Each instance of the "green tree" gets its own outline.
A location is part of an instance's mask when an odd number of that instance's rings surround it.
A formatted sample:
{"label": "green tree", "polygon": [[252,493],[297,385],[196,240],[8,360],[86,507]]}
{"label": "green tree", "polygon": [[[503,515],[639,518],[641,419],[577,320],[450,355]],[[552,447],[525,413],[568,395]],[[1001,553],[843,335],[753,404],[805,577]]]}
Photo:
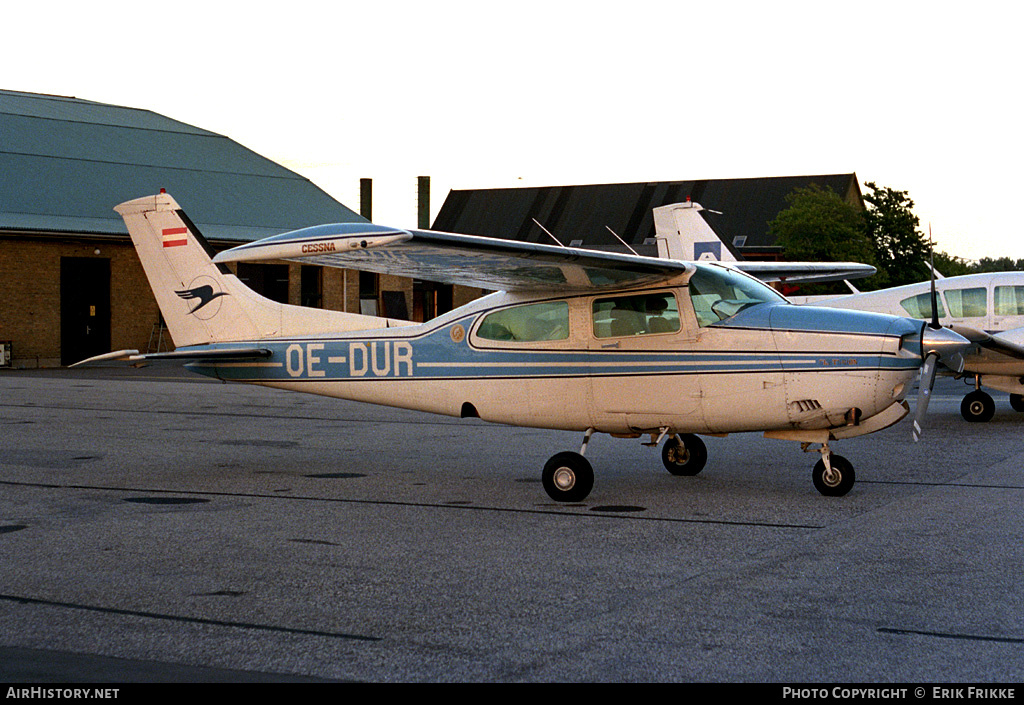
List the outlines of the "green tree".
{"label": "green tree", "polygon": [[931,278],[928,266],[930,247],[923,235],[918,229],[919,219],[912,211],[914,204],[905,191],[901,191],[886,187],[878,187],[874,182],[867,182],[866,186],[870,191],[863,196],[869,206],[863,215],[866,232],[874,244],[877,266],[884,275],[881,284],[888,287],[918,282]]}
{"label": "green tree", "polygon": [[1024,260],[1019,259],[1015,260],[1009,257],[1004,256],[998,258],[984,257],[980,259],[972,266],[972,273],[983,273],[1007,271],[1011,271],[1024,269]]}
{"label": "green tree", "polygon": [[957,276],[974,273],[974,263],[968,260],[942,252],[934,252],[934,264],[936,271],[945,277]]}
{"label": "green tree", "polygon": [[[797,261],[847,261],[875,265],[875,252],[871,240],[865,235],[863,219],[859,210],[845,201],[832,190],[813,185],[796,189],[785,198],[790,207],[780,212],[769,224],[769,232],[775,239],[776,244],[784,248],[786,259]],[[836,288],[820,285],[812,287],[801,287],[800,294],[823,293]],[[878,277],[870,277],[866,282]],[[845,291],[844,287],[836,291]]]}

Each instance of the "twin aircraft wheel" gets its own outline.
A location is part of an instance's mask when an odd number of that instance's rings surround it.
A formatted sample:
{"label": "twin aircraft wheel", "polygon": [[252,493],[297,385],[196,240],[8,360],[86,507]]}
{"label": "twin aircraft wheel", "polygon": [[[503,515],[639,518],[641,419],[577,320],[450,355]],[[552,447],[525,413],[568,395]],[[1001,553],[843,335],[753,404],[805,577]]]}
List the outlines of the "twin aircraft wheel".
{"label": "twin aircraft wheel", "polygon": [[980,390],[975,390],[964,397],[961,404],[961,415],[966,421],[973,422],[988,422],[993,418],[995,411],[995,403],[991,396],[985,392]]}
{"label": "twin aircraft wheel", "polygon": [[1009,402],[1011,406],[1015,411],[1020,412],[1024,412],[1024,396],[1016,394],[1010,394],[1009,398]]}

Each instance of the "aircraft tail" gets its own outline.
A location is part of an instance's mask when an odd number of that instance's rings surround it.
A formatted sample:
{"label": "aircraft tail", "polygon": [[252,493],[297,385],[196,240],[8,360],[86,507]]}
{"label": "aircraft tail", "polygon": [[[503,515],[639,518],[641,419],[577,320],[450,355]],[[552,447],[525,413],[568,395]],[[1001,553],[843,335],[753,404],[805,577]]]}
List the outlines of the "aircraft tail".
{"label": "aircraft tail", "polygon": [[403,323],[381,318],[281,304],[262,297],[244,285],[227,267],[212,263],[213,250],[170,194],[162,193],[137,199],[120,204],[115,209],[123,218],[174,343],[179,347],[212,343],[245,341],[281,335],[295,335],[386,327],[390,324]]}
{"label": "aircraft tail", "polygon": [[667,205],[653,209],[653,214],[657,238],[659,257],[669,259],[688,261],[710,261],[735,262],[736,258],[710,226],[701,214],[704,209],[698,204],[687,202]]}

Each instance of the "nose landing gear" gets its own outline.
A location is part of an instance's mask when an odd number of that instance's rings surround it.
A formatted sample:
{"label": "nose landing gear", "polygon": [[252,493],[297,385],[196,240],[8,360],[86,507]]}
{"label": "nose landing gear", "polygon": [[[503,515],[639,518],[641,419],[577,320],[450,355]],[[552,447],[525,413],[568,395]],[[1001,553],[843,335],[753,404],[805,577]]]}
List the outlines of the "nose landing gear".
{"label": "nose landing gear", "polygon": [[852,465],[846,458],[830,452],[826,443],[821,450],[822,457],[815,465],[812,472],[812,482],[821,495],[838,497],[847,494],[855,483],[855,473]]}

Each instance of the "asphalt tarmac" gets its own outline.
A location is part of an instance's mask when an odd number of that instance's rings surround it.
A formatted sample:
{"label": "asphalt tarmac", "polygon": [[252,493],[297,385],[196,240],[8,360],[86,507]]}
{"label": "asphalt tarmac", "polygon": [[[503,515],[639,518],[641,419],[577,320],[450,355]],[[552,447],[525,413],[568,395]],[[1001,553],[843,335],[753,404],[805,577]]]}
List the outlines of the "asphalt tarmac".
{"label": "asphalt tarmac", "polygon": [[595,436],[587,453],[597,473],[594,492],[580,505],[557,505],[547,498],[538,479],[545,460],[560,450],[579,450],[578,434],[506,427],[204,380],[171,367],[0,372],[0,681],[9,683],[276,682],[637,682],[848,683],[1015,683],[1024,677],[1024,546],[1021,542],[1024,500],[1024,419],[997,393],[997,415],[989,424],[967,424],[958,413],[962,382],[938,381],[921,443],[912,444],[910,422],[833,446],[856,467],[858,483],[845,498],[823,498],[811,485],[812,456],[794,444],[747,433],[707,439],[710,460],[700,476],[674,478],[663,469],[658,451],[634,441]]}

